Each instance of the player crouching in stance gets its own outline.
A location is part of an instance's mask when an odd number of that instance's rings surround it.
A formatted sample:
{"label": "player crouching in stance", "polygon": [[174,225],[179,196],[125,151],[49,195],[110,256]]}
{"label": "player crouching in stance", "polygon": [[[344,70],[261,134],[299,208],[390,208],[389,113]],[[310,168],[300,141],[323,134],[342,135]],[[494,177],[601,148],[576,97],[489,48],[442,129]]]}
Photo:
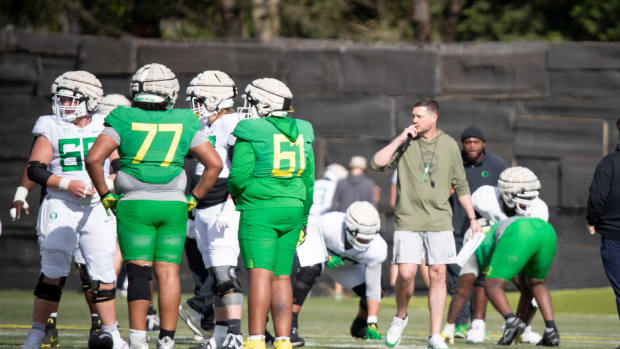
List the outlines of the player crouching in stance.
{"label": "player crouching in stance", "polygon": [[475,252],[479,270],[486,270],[485,286],[486,294],[499,313],[506,319],[503,334],[498,344],[503,345],[509,345],[522,334],[527,324],[513,313],[505,293],[506,286],[514,277],[518,276],[521,295],[518,307],[518,314],[525,314],[530,306],[532,298],[536,299],[541,309],[546,327],[542,338],[536,345],[549,346],[558,346],[560,342],[559,333],[554,322],[554,317],[550,293],[544,283],[544,279],[548,273],[553,261],[557,247],[557,238],[553,227],[548,223],[538,218],[524,218],[513,217],[494,224],[479,248]]}
{"label": "player crouching in stance", "polygon": [[[153,63],[141,67],[134,75],[130,86],[133,97],[133,108],[117,107],[106,117],[106,127],[97,139],[89,152],[86,161],[88,172],[107,209],[116,212],[119,243],[126,268],[129,282],[127,299],[129,307],[129,343],[132,349],[148,349],[146,330],[146,317],[151,298],[150,282],[154,270],[159,286],[159,306],[161,321],[157,348],[173,348],[180,298],[179,266],[185,241],[188,212],[194,208],[197,199],[202,198],[212,186],[222,168],[221,160],[202,132],[198,132],[201,124],[190,109],[172,109],[179,89],[178,81],[171,70],[161,64]],[[184,193],[187,178],[182,168],[184,159],[190,151],[206,168],[199,182],[187,197]],[[117,195],[109,192],[103,174],[102,161],[117,148],[120,158],[120,167],[115,184]]]}
{"label": "player crouching in stance", "polygon": [[[365,201],[358,201],[351,204],[347,209],[346,213],[338,212],[330,212],[316,219],[308,228],[308,235],[315,234],[320,234],[324,240],[328,255],[326,274],[339,283],[345,288],[353,290],[360,298],[358,314],[353,321],[350,330],[351,335],[356,338],[376,340],[381,340],[377,325],[381,296],[381,265],[387,256],[387,244],[379,234],[381,226],[379,214],[373,205]],[[294,300],[291,333],[291,340],[294,346],[302,346],[306,343],[298,334],[298,315],[309,292],[324,268],[320,263],[309,267],[302,267],[295,276],[293,295]]]}
{"label": "player crouching in stance", "polygon": [[[98,195],[94,191],[82,162],[95,139],[103,129],[104,120],[101,114],[91,114],[101,99],[103,94],[100,81],[93,75],[84,71],[70,71],[57,78],[52,88],[54,116],[45,116],[38,119],[32,131],[36,138],[28,164],[28,177],[31,181],[47,186],[48,192],[40,208],[37,226],[41,257],[41,274],[34,292],[35,297],[32,328],[28,333],[23,349],[39,348],[43,339],[46,319],[58,307],[64,283],[69,272],[74,249],[78,246],[85,261],[91,285],[92,300],[102,323],[102,332],[89,338],[89,348],[128,348],[118,332],[115,308],[115,283],[114,258],[116,247],[116,231],[113,218],[108,217]],[[108,155],[100,159],[100,166],[105,165],[106,171],[101,170],[104,186],[109,166]]]}
{"label": "player crouching in stance", "polygon": [[[192,79],[187,89],[187,98],[194,112],[199,118],[202,124],[201,130],[215,148],[223,163],[223,169],[213,187],[206,196],[199,201],[195,210],[195,233],[197,246],[201,253],[204,264],[214,279],[213,290],[215,296],[215,319],[216,323],[213,336],[200,347],[207,349],[225,348],[240,349],[243,344],[243,338],[241,332],[241,323],[243,295],[236,273],[239,253],[239,244],[237,235],[239,215],[232,200],[229,196],[227,188],[227,179],[231,163],[232,147],[234,143],[233,131],[241,116],[233,111],[236,88],[234,81],[225,73],[220,71],[205,71]],[[179,314],[188,325],[200,330],[200,323],[193,323],[191,313],[193,309],[187,304],[179,307]],[[197,164],[194,178],[199,178],[205,169],[201,164]]]}
{"label": "player crouching in stance", "polygon": [[[472,194],[472,202],[477,213],[481,216],[481,225],[486,226],[486,231],[492,225],[499,221],[512,217],[537,217],[547,222],[549,214],[547,205],[537,196],[541,187],[538,179],[532,171],[524,167],[517,166],[508,168],[501,173],[497,186],[482,186]],[[484,272],[480,274],[473,255],[464,265],[460,271],[457,288],[450,304],[447,323],[441,334],[452,342],[454,337],[454,322],[471,289],[475,284],[474,310],[472,326],[467,335],[467,343],[474,344],[484,342],[486,335],[485,316],[487,299],[484,290]],[[531,331],[529,324],[520,336],[519,341],[536,344],[543,338],[538,333]],[[537,304],[534,300],[523,312],[518,314],[527,325],[536,313]],[[469,230],[465,235],[465,243],[472,239],[471,233]],[[520,289],[520,281],[517,277],[512,280]]]}
{"label": "player crouching in stance", "polygon": [[242,256],[249,275],[248,311],[249,315],[249,339],[243,344],[246,349],[265,349],[265,320],[270,307],[273,317],[276,337],[274,343],[274,349],[291,348],[290,335],[292,292],[290,277],[296,248],[302,229],[307,223],[309,211],[312,204],[314,177],[314,156],[312,146],[314,135],[310,122],[288,117],[291,105],[292,93],[284,83],[271,77],[253,80],[245,89],[245,104],[251,118],[242,120],[238,123],[233,133],[236,138],[231,168],[228,180],[228,189],[236,203],[236,207],[241,213],[238,236]]}

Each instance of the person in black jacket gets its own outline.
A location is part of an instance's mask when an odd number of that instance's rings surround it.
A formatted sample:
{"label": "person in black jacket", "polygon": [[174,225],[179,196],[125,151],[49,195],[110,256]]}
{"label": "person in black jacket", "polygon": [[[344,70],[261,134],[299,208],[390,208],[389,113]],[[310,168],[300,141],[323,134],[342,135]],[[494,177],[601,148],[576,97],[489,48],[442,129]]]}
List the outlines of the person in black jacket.
{"label": "person in black jacket", "polygon": [[[589,191],[586,217],[589,233],[593,235],[598,232],[601,236],[601,255],[604,268],[615,294],[618,313],[620,318],[620,144],[618,144],[613,152],[605,156],[597,166]],[[620,117],[615,123],[620,133]]]}

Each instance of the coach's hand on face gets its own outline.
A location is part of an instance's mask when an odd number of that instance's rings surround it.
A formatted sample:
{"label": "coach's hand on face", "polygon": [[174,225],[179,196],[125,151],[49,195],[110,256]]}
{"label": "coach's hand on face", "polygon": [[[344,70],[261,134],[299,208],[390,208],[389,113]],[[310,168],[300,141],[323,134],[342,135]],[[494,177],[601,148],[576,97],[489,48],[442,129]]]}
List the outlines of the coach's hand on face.
{"label": "coach's hand on face", "polygon": [[417,136],[416,126],[415,125],[411,125],[409,126],[403,130],[404,131],[400,134],[399,139],[401,143],[405,143],[409,137],[414,138]]}

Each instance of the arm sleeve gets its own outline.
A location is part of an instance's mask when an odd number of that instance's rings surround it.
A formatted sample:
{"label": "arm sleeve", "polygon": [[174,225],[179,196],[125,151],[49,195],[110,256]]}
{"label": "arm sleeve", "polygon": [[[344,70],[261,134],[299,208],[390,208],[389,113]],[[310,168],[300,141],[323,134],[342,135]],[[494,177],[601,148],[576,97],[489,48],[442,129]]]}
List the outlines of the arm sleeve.
{"label": "arm sleeve", "polygon": [[365,269],[366,296],[367,299],[373,299],[379,301],[381,300],[381,264],[374,264],[372,265],[367,265]]}
{"label": "arm sleeve", "polygon": [[469,186],[467,181],[465,172],[462,161],[462,157],[455,142],[451,148],[450,161],[451,161],[450,168],[451,180],[451,184],[455,191],[457,197],[470,194]]}
{"label": "arm sleeve", "polygon": [[190,144],[190,148],[196,147],[197,146],[208,141],[206,136],[203,131],[202,133],[199,129],[194,135],[192,139]]}
{"label": "arm sleeve", "polygon": [[248,142],[240,139],[238,139],[233,148],[234,155],[232,160],[232,164],[227,182],[229,192],[233,198],[239,197],[249,182],[254,167],[255,155],[252,145]]}
{"label": "arm sleeve", "polygon": [[586,219],[589,225],[596,226],[607,205],[607,199],[614,174],[612,161],[605,157],[596,168],[589,190]]}
{"label": "arm sleeve", "polygon": [[104,128],[104,129],[101,133],[109,136],[113,138],[117,145],[120,145],[121,141],[121,139],[119,133],[112,127],[108,126]]}
{"label": "arm sleeve", "polygon": [[306,170],[303,172],[302,177],[306,190],[306,198],[304,202],[303,221],[302,219],[303,225],[307,225],[310,209],[313,203],[315,172],[314,155],[313,150],[311,144],[307,152],[306,165]]}

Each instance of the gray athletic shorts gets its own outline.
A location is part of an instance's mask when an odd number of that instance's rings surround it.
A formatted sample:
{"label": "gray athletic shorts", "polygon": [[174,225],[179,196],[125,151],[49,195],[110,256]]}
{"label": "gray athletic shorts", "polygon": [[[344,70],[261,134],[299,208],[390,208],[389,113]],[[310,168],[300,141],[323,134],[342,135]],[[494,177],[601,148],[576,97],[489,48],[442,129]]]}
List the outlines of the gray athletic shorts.
{"label": "gray athletic shorts", "polygon": [[393,264],[420,264],[423,258],[428,265],[445,264],[450,264],[455,263],[456,253],[455,241],[452,231],[424,232],[400,231],[395,231],[393,242]]}

